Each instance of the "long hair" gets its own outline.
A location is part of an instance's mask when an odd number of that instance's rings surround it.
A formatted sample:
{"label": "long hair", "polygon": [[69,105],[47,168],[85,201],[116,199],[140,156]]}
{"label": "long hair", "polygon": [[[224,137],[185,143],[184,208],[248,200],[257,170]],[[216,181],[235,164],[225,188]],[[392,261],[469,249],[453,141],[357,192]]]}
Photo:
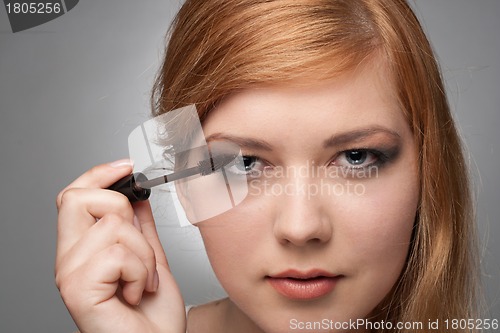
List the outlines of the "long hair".
{"label": "long hair", "polygon": [[[438,65],[431,46],[418,20],[405,0],[189,0],[181,8],[172,25],[163,63],[153,89],[152,100],[153,115],[158,115],[188,104],[196,104],[202,119],[224,97],[239,90],[265,84],[308,82],[331,78],[355,68],[372,55],[380,53],[389,64],[391,80],[395,83],[399,102],[413,133],[417,147],[420,181],[420,200],[407,262],[399,279],[392,291],[378,306],[373,313],[373,320],[388,320],[392,322],[423,322],[425,332],[428,321],[467,318],[476,318],[478,271],[478,259],[473,208],[471,202],[468,174],[459,137],[451,115]],[[448,332],[474,332],[470,330],[449,327]]]}

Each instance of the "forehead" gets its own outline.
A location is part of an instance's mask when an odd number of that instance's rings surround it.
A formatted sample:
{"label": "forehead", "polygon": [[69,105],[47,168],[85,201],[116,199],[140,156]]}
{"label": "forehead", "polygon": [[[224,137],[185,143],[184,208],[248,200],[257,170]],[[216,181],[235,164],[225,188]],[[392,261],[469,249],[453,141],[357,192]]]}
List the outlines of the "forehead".
{"label": "forehead", "polygon": [[384,61],[375,60],[332,79],[326,80],[288,83],[283,85],[277,84],[256,87],[244,90],[226,97],[207,117],[203,125],[206,136],[219,132],[228,132],[232,134],[252,133],[278,139],[295,134],[298,130],[302,135],[324,133],[329,135],[342,131],[377,125],[383,125],[395,130],[407,124],[397,98],[397,91],[393,83],[392,74]]}

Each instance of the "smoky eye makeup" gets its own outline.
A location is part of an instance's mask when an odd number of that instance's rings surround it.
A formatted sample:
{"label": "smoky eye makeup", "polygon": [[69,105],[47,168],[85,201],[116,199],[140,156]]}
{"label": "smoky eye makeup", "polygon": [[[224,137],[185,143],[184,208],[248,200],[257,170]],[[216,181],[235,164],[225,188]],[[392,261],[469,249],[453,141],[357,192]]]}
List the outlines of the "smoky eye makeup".
{"label": "smoky eye makeup", "polygon": [[[388,166],[398,160],[402,149],[403,140],[397,133],[389,130],[366,130],[349,132],[345,134],[332,137],[325,141],[319,149],[323,151],[324,156],[331,155],[330,159],[320,165],[330,168],[342,169],[342,178],[367,178],[364,174],[368,171],[378,174]],[[250,137],[242,137],[217,133],[208,137],[207,141],[229,141],[236,144],[241,148],[242,164],[239,168],[230,171],[240,175],[246,175],[250,178],[258,177],[265,169],[273,169],[277,166],[272,163],[272,155],[279,153],[271,144],[263,140]]]}
{"label": "smoky eye makeup", "polygon": [[382,165],[386,163],[391,162],[395,160],[399,154],[400,149],[399,145],[395,145],[390,147],[382,147],[376,146],[372,147],[368,146],[362,146],[359,148],[355,148],[347,149],[342,151],[337,155],[344,156],[349,165],[353,167],[362,167],[365,165]]}
{"label": "smoky eye makeup", "polygon": [[[317,176],[322,175],[329,177],[338,178],[361,179],[377,177],[382,170],[395,161],[396,161],[400,153],[400,145],[396,144],[387,146],[361,146],[364,148],[352,148],[337,152],[334,157],[325,165],[318,165],[314,166],[314,162],[305,164],[312,168],[318,168],[317,172],[310,170],[311,173]],[[274,175],[273,171],[276,167],[279,171],[287,166],[276,166],[269,162],[258,154],[242,151],[242,164],[236,168],[233,168],[227,171],[240,175],[245,175],[250,179],[254,179],[258,178],[264,173],[266,169],[270,171],[266,175]],[[333,170],[327,171],[332,168],[341,169],[340,173]],[[278,170],[277,174],[280,174]]]}
{"label": "smoky eye makeup", "polygon": [[339,168],[343,170],[342,174],[344,178],[369,178],[378,177],[385,168],[397,161],[401,151],[401,145],[399,141],[395,142],[383,144],[375,144],[353,145],[352,148],[343,149],[336,153],[329,164],[331,167]]}

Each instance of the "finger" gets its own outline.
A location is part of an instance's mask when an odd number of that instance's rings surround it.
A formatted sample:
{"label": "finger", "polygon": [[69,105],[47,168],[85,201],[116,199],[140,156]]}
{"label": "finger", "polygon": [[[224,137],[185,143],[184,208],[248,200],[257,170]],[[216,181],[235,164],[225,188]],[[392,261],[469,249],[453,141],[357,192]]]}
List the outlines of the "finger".
{"label": "finger", "polygon": [[89,189],[73,188],[67,190],[63,195],[58,217],[58,241],[57,248],[58,254],[63,254],[71,248],[85,233],[90,228],[95,224],[96,220],[101,218],[106,214],[115,214],[121,216],[132,224],[134,212],[130,203],[125,196],[117,192],[98,189]]}
{"label": "finger", "polygon": [[107,214],[86,232],[82,238],[77,242],[61,260],[58,267],[63,267],[59,273],[64,275],[67,272],[71,272],[91,259],[93,256],[107,248],[116,244],[123,245],[132,252],[142,261],[148,272],[147,283],[146,285],[147,291],[154,292],[157,284],[155,280],[156,268],[156,264],[155,253],[152,247],[141,233],[131,224],[118,215],[112,214]]}
{"label": "finger", "polygon": [[116,244],[103,250],[95,256],[84,266],[85,276],[89,281],[88,294],[92,305],[96,305],[112,298],[117,293],[118,283],[120,280],[124,281],[122,292],[123,297],[130,305],[136,305],[140,303],[147,279],[148,272],[142,261],[132,251],[122,244]]}
{"label": "finger", "polygon": [[59,208],[62,202],[62,198],[65,191],[72,188],[106,188],[110,186],[120,179],[128,175],[132,172],[132,168],[133,164],[131,160],[127,159],[123,159],[111,163],[99,165],[92,168],[83,174],[61,191],[57,197],[56,202],[57,207]]}
{"label": "finger", "polygon": [[[169,270],[165,265],[158,264],[157,269],[159,276],[159,286],[157,292],[154,294],[144,294],[141,304],[141,309],[151,318],[162,327],[170,327],[172,328],[184,326],[185,312],[183,297],[173,276]],[[185,332],[185,327],[184,330],[179,330],[179,332]],[[172,330],[172,332],[177,332],[177,330]]]}
{"label": "finger", "polygon": [[162,245],[158,235],[154,219],[149,201],[142,201],[140,202],[134,203],[133,207],[139,223],[142,233],[147,241],[152,247],[155,253],[157,262],[168,267],[167,259]]}

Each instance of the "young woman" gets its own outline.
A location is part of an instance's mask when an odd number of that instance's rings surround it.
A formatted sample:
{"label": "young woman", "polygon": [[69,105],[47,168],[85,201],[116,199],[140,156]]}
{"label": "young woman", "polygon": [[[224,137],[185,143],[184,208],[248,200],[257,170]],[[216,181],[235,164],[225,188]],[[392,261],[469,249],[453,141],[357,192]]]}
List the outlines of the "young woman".
{"label": "young woman", "polygon": [[[404,0],[205,0],[185,2],[173,23],[164,61],[154,88],[153,115],[159,115],[189,104],[196,104],[207,141],[227,141],[240,145],[251,190],[243,202],[233,209],[197,224],[215,272],[229,298],[192,308],[186,317],[182,300],[160,244],[149,205],[145,201],[131,205],[123,195],[104,189],[132,171],[128,160],[94,167],[71,184],[58,195],[59,235],[55,279],[66,304],[81,332],[186,332],[321,332],[428,332],[435,331],[460,332],[475,331],[444,324],[447,319],[476,318],[477,255],[466,167],[450,112],[436,60],[417,19]],[[324,171],[321,176],[285,173],[311,164]]]}

